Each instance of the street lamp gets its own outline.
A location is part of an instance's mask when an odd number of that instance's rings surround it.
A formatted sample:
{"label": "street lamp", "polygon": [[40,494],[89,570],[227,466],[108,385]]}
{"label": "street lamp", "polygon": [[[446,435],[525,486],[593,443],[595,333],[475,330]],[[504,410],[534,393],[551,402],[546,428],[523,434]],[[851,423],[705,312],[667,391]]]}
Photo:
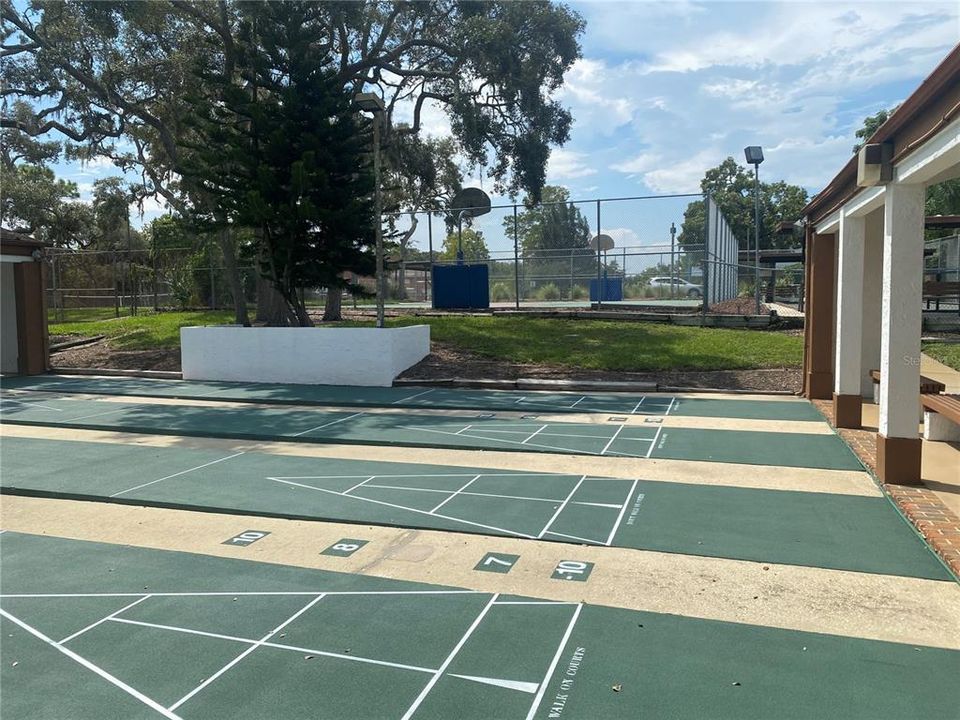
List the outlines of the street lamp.
{"label": "street lamp", "polygon": [[764,158],[761,146],[748,146],[744,150],[746,162],[753,165],[755,172],[754,193],[755,215],[754,221],[755,239],[754,251],[755,275],[755,292],[756,314],[760,315],[760,290],[759,267],[759,244],[760,222],[759,177],[759,164],[763,162]]}
{"label": "street lamp", "polygon": [[375,191],[374,204],[374,220],[376,256],[376,307],[377,311],[376,328],[383,328],[385,324],[384,262],[383,253],[382,218],[381,174],[380,165],[380,127],[385,110],[384,101],[374,93],[365,92],[355,95],[355,104],[362,111],[369,112],[373,117]]}

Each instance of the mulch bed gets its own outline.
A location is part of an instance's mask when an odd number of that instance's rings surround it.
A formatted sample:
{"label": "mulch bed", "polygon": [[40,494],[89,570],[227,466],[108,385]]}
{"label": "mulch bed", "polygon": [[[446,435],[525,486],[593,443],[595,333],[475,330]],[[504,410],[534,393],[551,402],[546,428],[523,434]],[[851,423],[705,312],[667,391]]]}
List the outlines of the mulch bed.
{"label": "mulch bed", "polygon": [[[724,371],[687,371],[631,372],[579,369],[546,365],[514,363],[489,358],[434,341],[431,353],[422,361],[402,374],[400,379],[499,379],[512,380],[526,378],[632,382],[654,382],[662,386],[719,389],[756,390],[760,391],[781,390],[798,391],[801,386],[801,370],[792,368]],[[178,349],[133,351],[122,351],[111,348],[106,340],[91,345],[68,349],[51,355],[51,364],[56,367],[180,371],[180,353]]]}
{"label": "mulch bed", "polygon": [[[728,300],[713,304],[709,309],[711,313],[731,315],[756,315],[756,300],[752,298],[741,297]],[[770,312],[769,308],[763,303],[760,304],[760,315],[768,315]]]}

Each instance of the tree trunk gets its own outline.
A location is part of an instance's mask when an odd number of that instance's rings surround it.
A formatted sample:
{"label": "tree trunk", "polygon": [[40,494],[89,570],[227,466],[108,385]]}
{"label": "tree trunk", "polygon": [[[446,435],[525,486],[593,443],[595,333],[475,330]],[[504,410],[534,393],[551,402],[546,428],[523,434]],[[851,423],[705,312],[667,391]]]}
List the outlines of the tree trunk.
{"label": "tree trunk", "polygon": [[342,321],[342,289],[339,287],[327,288],[325,307],[323,318],[323,322]]}
{"label": "tree trunk", "polygon": [[236,324],[246,327],[250,326],[244,290],[237,263],[236,254],[236,243],[231,229],[224,227],[217,233],[218,241],[222,254],[226,276],[230,286],[233,299]]}
{"label": "tree trunk", "polygon": [[256,287],[257,293],[256,321],[272,326],[285,325],[285,302],[272,283],[261,275],[258,275]]}

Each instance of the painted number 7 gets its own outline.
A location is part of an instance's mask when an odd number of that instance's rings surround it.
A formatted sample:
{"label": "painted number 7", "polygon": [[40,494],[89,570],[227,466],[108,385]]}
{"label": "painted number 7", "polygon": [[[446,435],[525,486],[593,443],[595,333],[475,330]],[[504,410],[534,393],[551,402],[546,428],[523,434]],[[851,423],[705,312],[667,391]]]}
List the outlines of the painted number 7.
{"label": "painted number 7", "polygon": [[474,568],[479,571],[492,572],[503,574],[510,571],[519,558],[519,555],[515,555],[502,553],[496,553],[488,552]]}

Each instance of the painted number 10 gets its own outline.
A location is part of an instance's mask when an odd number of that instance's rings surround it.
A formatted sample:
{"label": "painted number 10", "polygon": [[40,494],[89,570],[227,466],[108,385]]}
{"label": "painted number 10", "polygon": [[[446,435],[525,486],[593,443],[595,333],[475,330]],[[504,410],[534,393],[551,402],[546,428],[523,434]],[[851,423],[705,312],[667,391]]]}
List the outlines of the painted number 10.
{"label": "painted number 10", "polygon": [[248,530],[229,539],[221,544],[226,544],[243,546],[247,546],[269,535],[269,532],[263,531]]}
{"label": "painted number 10", "polygon": [[586,581],[592,571],[594,564],[586,562],[565,560],[558,563],[551,576],[553,579],[557,579],[581,581]]}

